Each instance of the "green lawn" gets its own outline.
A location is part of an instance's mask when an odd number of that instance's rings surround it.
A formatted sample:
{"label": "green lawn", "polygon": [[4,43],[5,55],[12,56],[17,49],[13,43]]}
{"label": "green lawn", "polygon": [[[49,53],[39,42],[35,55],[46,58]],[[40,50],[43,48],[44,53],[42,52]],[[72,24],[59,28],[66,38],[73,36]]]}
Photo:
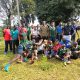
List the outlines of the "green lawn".
{"label": "green lawn", "polygon": [[2,68],[8,61],[14,57],[14,56],[13,54],[9,52],[9,54],[5,55],[4,54],[4,41],[0,41],[0,80],[80,80],[80,61],[79,59],[75,60],[72,60],[72,64],[65,66],[64,65],[61,61],[58,60],[53,58],[54,59],[51,59],[44,63],[45,62],[41,63],[43,61],[41,60],[35,61],[35,63],[31,65],[30,66],[29,62],[25,63],[19,63],[21,64],[14,62],[16,63],[13,63],[10,67],[10,72],[5,72]]}

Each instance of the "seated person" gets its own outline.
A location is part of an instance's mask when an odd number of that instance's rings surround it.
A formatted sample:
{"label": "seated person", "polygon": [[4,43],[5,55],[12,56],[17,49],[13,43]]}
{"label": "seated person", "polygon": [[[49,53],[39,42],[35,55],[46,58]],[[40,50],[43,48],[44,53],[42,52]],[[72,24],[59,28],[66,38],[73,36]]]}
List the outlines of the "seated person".
{"label": "seated person", "polygon": [[65,44],[63,45],[62,46],[58,51],[59,58],[64,61],[64,65],[68,64],[66,63],[71,63],[70,60],[70,58],[71,52],[67,50],[67,47],[66,49]]}
{"label": "seated person", "polygon": [[53,50],[53,55],[57,58],[59,58],[58,53],[58,51],[62,46],[59,42],[58,40],[55,40],[52,50]]}
{"label": "seated person", "polygon": [[75,42],[72,44],[71,51],[71,58],[74,59],[78,59],[80,56],[80,47],[77,42]]}
{"label": "seated person", "polygon": [[71,42],[70,41],[63,38],[62,38],[61,42],[59,43],[63,45],[64,43],[66,47],[66,48],[70,48],[71,46]]}

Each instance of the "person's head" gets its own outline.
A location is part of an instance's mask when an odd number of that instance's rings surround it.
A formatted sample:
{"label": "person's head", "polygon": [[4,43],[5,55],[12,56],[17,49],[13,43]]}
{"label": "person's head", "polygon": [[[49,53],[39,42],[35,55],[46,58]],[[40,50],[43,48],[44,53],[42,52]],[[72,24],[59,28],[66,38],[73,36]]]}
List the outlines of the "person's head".
{"label": "person's head", "polygon": [[53,26],[55,26],[55,22],[53,21],[50,22],[51,26],[55,27]]}
{"label": "person's head", "polygon": [[42,24],[45,25],[46,25],[46,21],[43,21]]}
{"label": "person's head", "polygon": [[71,26],[71,22],[67,22],[67,26]]}
{"label": "person's head", "polygon": [[34,30],[37,30],[37,28],[38,27],[34,26]]}
{"label": "person's head", "polygon": [[14,27],[14,31],[15,30],[18,28],[14,25],[13,29]]}
{"label": "person's head", "polygon": [[61,48],[64,49],[66,46],[64,43]]}
{"label": "person's head", "polygon": [[33,50],[37,49],[37,45],[35,44],[33,44]]}
{"label": "person's head", "polygon": [[61,39],[63,40],[61,41],[66,42],[66,39],[64,38]]}
{"label": "person's head", "polygon": [[6,29],[10,29],[9,25],[8,27],[7,25]]}
{"label": "person's head", "polygon": [[27,57],[27,55],[29,52],[26,48],[24,54],[23,52],[23,57]]}
{"label": "person's head", "polygon": [[49,47],[47,45],[43,48],[46,50],[48,50]]}
{"label": "person's head", "polygon": [[23,28],[24,28],[24,25],[20,26]]}
{"label": "person's head", "polygon": [[60,42],[56,39],[54,43],[54,45],[58,44]]}
{"label": "person's head", "polygon": [[75,23],[76,22],[72,21],[71,25],[75,25]]}
{"label": "person's head", "polygon": [[48,40],[44,40],[44,44],[47,45],[48,44]]}
{"label": "person's head", "polygon": [[60,21],[59,26],[62,26],[62,22],[61,23]]}

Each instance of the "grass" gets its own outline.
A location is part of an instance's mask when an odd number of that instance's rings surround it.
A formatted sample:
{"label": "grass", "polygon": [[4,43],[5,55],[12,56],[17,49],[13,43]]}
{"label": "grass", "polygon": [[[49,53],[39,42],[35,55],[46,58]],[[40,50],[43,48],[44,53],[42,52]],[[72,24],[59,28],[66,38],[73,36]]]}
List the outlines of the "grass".
{"label": "grass", "polygon": [[2,69],[1,68],[4,67],[4,66],[8,61],[14,57],[15,56],[11,53],[10,52],[6,55],[4,55],[4,41],[2,40],[1,39],[0,44],[0,80],[80,80],[80,61],[79,59],[75,60],[72,60],[72,64],[65,66],[64,65],[62,62],[56,59],[54,59],[54,58],[47,61],[43,61],[41,60],[35,61],[35,63],[31,65],[30,66],[29,62],[19,64],[15,62],[16,63],[13,63],[10,67],[10,72],[6,72]]}

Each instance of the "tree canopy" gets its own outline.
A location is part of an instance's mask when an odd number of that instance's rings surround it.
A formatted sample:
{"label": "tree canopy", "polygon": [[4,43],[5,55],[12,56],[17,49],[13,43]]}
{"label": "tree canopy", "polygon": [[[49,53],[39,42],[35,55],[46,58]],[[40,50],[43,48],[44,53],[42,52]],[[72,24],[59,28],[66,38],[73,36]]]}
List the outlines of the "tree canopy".
{"label": "tree canopy", "polygon": [[59,19],[63,20],[67,20],[74,15],[75,16],[79,14],[80,8],[80,0],[36,0],[37,8],[36,9],[37,13],[42,20],[47,20],[48,21],[52,19],[56,20]]}

